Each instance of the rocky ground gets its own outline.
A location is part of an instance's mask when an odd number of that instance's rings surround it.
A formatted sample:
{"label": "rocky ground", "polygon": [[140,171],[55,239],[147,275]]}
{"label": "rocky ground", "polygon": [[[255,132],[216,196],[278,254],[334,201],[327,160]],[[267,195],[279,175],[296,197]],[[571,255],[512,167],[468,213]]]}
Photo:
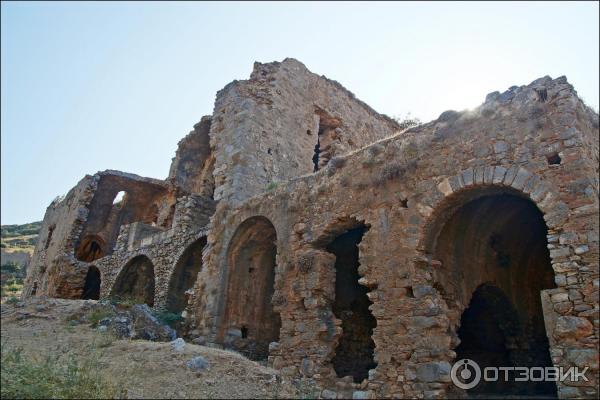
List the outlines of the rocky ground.
{"label": "rocky ground", "polygon": [[[23,356],[34,364],[52,355],[67,356],[80,362],[94,357],[97,361],[94,368],[104,382],[117,388],[121,396],[128,398],[299,398],[315,397],[314,389],[300,384],[283,381],[277,371],[247,359],[234,352],[187,343],[180,350],[172,342],[158,342],[127,338],[119,339],[115,331],[114,320],[126,321],[120,312],[107,318],[107,306],[92,300],[67,300],[36,298],[23,303],[1,304],[2,357],[4,363],[6,354],[15,349],[22,349]],[[2,367],[3,385],[10,376],[8,367]],[[136,326],[129,321],[129,329]],[[195,360],[195,365],[188,365],[191,360]],[[131,336],[137,336],[132,330]]]}

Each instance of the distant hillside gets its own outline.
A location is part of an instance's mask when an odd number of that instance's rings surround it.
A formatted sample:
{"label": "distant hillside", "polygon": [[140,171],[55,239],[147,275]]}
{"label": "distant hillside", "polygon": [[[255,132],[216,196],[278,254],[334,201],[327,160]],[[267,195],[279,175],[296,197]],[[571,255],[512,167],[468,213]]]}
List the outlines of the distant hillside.
{"label": "distant hillside", "polygon": [[0,276],[1,296],[3,300],[11,296],[18,296],[22,289],[23,282],[28,264],[35,247],[38,238],[38,234],[41,227],[41,221],[19,225],[1,225],[0,256]]}
{"label": "distant hillside", "polygon": [[33,252],[41,225],[41,221],[35,222],[19,225],[1,225],[1,238],[0,247],[7,252],[18,251]]}

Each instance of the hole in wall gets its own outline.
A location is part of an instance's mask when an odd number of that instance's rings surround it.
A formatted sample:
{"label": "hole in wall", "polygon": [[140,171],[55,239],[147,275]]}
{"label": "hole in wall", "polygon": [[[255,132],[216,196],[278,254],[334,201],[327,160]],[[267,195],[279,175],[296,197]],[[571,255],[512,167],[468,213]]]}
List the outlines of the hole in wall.
{"label": "hole in wall", "polygon": [[112,203],[116,208],[122,208],[122,207],[124,204],[126,193],[125,191],[119,191],[115,196]]}
{"label": "hole in wall", "polygon": [[336,129],[341,126],[341,121],[338,119],[333,117],[318,107],[315,114],[318,120],[317,133],[317,142],[315,146],[312,160],[313,162],[313,172],[316,172],[325,166],[334,155],[332,145],[337,138]]}
{"label": "hole in wall", "polygon": [[561,164],[561,158],[558,153],[554,153],[552,154],[547,156],[547,161],[549,165],[557,165]]}
{"label": "hole in wall", "polygon": [[244,339],[248,338],[248,328],[246,326],[242,326],[241,331],[241,338]]}
{"label": "hole in wall", "polygon": [[372,303],[367,296],[368,288],[357,283],[360,278],[358,271],[359,263],[359,252],[358,245],[367,229],[364,225],[350,230],[334,239],[327,247],[327,251],[336,256],[335,267],[336,272],[335,291],[335,299],[332,309],[334,315],[342,321],[342,335],[339,340],[332,363],[338,377],[352,376],[354,382],[359,383],[368,377],[368,371],[377,365],[374,359],[374,351],[375,345],[372,338],[373,330],[378,323],[368,308]]}
{"label": "hole in wall", "polygon": [[408,208],[408,199],[400,199],[400,206],[403,208]]}

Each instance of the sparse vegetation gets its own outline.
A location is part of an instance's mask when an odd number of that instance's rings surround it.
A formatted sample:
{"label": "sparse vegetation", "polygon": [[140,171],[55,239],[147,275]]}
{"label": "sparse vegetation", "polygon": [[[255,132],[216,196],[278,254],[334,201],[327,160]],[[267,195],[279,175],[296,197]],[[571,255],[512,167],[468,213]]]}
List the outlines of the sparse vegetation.
{"label": "sparse vegetation", "polygon": [[177,323],[184,320],[180,313],[174,313],[167,310],[160,309],[158,310],[154,310],[153,313],[159,321],[170,326],[174,328]]}
{"label": "sparse vegetation", "polygon": [[23,282],[25,273],[20,265],[13,262],[9,262],[0,266],[0,277],[1,295],[3,298],[7,296],[15,297],[19,295],[23,287]]}
{"label": "sparse vegetation", "polygon": [[114,316],[114,312],[112,310],[106,309],[96,309],[91,312],[91,313],[87,315],[87,320],[93,328],[97,327],[100,321],[106,318],[108,318]]}
{"label": "sparse vegetation", "polygon": [[403,117],[401,116],[394,116],[393,118],[400,126],[401,130],[405,130],[414,127],[421,125],[422,122],[419,118],[412,116],[410,112]]}
{"label": "sparse vegetation", "polygon": [[272,181],[273,182],[270,182],[267,186],[266,190],[269,191],[273,190],[277,187],[277,183]]}
{"label": "sparse vegetation", "polygon": [[89,398],[126,398],[126,393],[103,375],[98,361],[100,355],[96,352],[91,354],[83,360],[79,360],[69,353],[65,355],[50,355],[43,359],[37,359],[24,353],[22,348],[13,348],[3,344],[1,348],[1,398],[24,398],[37,399],[60,398],[70,399]]}

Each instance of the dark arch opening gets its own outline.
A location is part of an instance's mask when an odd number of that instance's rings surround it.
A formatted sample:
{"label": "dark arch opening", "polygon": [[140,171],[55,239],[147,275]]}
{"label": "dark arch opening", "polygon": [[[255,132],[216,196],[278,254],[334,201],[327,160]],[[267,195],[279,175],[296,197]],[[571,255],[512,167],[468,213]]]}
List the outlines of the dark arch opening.
{"label": "dark arch opening", "polygon": [[[434,259],[441,261],[441,267],[435,269],[436,283],[456,318],[462,314],[458,336],[461,344],[456,348],[457,359],[471,358],[482,366],[504,366],[541,367],[552,366],[546,333],[540,296],[542,290],[554,287],[554,276],[547,246],[547,229],[542,214],[533,202],[523,197],[509,193],[494,193],[476,198],[457,208],[444,224],[435,242]],[[556,395],[556,388],[553,382],[516,382],[512,379],[509,383],[481,384],[468,391],[469,394],[514,395]]]}
{"label": "dark arch opening", "polygon": [[166,304],[166,308],[173,313],[181,313],[187,305],[188,300],[186,292],[192,288],[202,267],[202,252],[207,242],[206,237],[202,237],[190,245],[184,252],[178,261],[172,274],[169,285]]}
{"label": "dark arch opening", "polygon": [[75,255],[78,260],[87,262],[91,262],[103,257],[104,257],[105,253],[105,249],[106,245],[104,240],[100,236],[96,235],[86,235],[80,242],[75,252]]}
{"label": "dark arch opening", "polygon": [[281,325],[280,315],[273,308],[272,299],[274,290],[276,259],[277,250],[276,243],[277,237],[275,229],[271,222],[263,217],[252,217],[241,224],[236,231],[230,243],[227,254],[229,273],[225,311],[221,328],[221,335],[226,346],[232,347],[245,354],[251,359],[260,360],[268,358],[269,349],[269,343],[278,341]]}
{"label": "dark arch opening", "polygon": [[133,258],[125,265],[117,277],[111,293],[111,297],[122,300],[128,300],[139,304],[143,303],[147,304],[151,307],[154,305],[155,285],[154,267],[150,259],[144,255],[140,255]]}
{"label": "dark arch opening", "polygon": [[338,377],[352,376],[354,381],[358,383],[369,377],[367,372],[377,366],[374,357],[375,344],[372,338],[373,330],[378,323],[368,308],[372,303],[367,296],[368,288],[358,283],[360,276],[358,272],[359,262],[359,252],[358,245],[368,227],[362,225],[336,237],[325,249],[336,256],[335,267],[336,272],[335,285],[335,299],[332,309],[335,316],[342,321],[342,335],[336,348],[332,363]]}
{"label": "dark arch opening", "polygon": [[100,272],[97,267],[91,265],[88,269],[85,280],[84,287],[82,295],[82,299],[89,299],[98,300],[100,297],[100,293],[101,277]]}

